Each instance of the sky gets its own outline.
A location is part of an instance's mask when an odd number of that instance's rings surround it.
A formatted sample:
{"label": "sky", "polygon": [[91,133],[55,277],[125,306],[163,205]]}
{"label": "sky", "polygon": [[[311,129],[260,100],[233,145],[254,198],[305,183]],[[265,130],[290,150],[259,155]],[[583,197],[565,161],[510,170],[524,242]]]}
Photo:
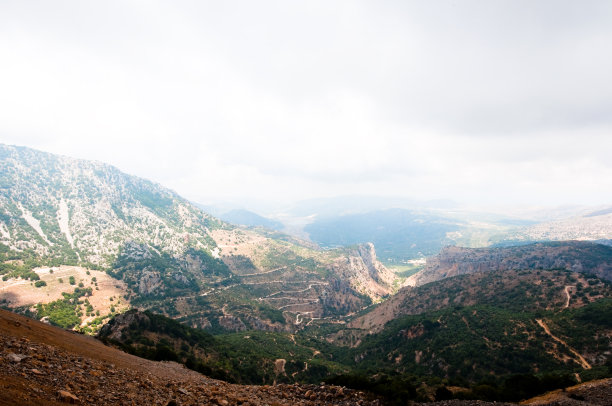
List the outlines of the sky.
{"label": "sky", "polygon": [[0,1],[0,142],[109,163],[126,172],[156,181],[193,201],[203,203],[267,201],[280,202],[346,195],[402,196],[417,199],[450,199],[468,204],[597,205],[612,202],[612,2],[551,0],[407,1],[40,1]]}

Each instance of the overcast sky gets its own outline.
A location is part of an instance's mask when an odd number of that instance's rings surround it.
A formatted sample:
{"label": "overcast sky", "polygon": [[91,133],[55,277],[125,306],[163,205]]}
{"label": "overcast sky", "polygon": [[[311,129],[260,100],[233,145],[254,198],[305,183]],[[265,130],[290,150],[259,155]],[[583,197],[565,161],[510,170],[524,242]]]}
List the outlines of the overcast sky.
{"label": "overcast sky", "polygon": [[0,142],[110,163],[129,173],[152,179],[197,202],[208,203],[254,199],[285,201],[324,196],[360,194],[408,196],[419,199],[448,198],[467,203],[580,204],[612,204],[612,1],[493,1],[195,1],[14,1],[0,1]]}

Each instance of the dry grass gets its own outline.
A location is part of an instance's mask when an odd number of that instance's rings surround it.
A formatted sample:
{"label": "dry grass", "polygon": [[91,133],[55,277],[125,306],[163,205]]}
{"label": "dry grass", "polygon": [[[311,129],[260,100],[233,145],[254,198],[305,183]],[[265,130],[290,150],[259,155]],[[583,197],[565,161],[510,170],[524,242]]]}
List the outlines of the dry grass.
{"label": "dry grass", "polygon": [[[48,303],[62,298],[62,292],[71,293],[82,283],[84,288],[92,287],[92,294],[88,299],[95,311],[99,311],[101,316],[109,313],[112,305],[118,310],[128,307],[129,303],[123,297],[127,292],[125,284],[121,281],[115,280],[102,271],[89,270],[85,268],[76,266],[62,266],[51,268],[47,267],[33,269],[47,285],[37,288],[33,281],[12,278],[6,281],[0,281],[0,300],[6,300],[11,308],[32,306],[38,303]],[[82,325],[84,325],[96,317],[85,317]],[[69,280],[72,275],[75,279],[75,285],[70,285]]]}

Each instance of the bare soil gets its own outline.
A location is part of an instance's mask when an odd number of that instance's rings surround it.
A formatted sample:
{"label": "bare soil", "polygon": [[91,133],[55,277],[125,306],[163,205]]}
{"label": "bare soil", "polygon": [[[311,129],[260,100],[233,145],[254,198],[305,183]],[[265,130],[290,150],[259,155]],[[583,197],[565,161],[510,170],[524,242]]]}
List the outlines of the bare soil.
{"label": "bare soil", "polygon": [[[18,278],[12,278],[6,281],[0,281],[0,301],[6,300],[11,308],[26,306],[32,306],[38,303],[48,303],[62,298],[62,292],[71,293],[81,282],[84,288],[92,287],[92,294],[88,299],[95,311],[99,311],[102,316],[110,313],[110,307],[113,306],[118,310],[126,308],[130,305],[123,296],[128,292],[124,282],[112,278],[104,272],[76,266],[51,267],[37,268],[33,270],[47,285],[37,288],[34,282]],[[69,279],[72,275],[75,279],[75,285],[70,285]],[[83,324],[94,319],[95,317],[83,318]]]}

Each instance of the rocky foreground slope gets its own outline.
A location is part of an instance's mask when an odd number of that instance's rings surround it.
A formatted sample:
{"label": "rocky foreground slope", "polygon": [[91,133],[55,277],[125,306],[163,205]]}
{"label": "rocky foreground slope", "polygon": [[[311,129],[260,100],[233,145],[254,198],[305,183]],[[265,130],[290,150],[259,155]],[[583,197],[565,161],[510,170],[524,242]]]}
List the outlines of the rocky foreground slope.
{"label": "rocky foreground slope", "polygon": [[0,310],[0,405],[55,405],[64,404],[119,405],[379,405],[379,400],[370,399],[363,393],[340,387],[321,385],[293,385],[259,386],[234,385],[211,379],[171,362],[154,362],[135,357],[106,346],[92,338],[69,332]]}

